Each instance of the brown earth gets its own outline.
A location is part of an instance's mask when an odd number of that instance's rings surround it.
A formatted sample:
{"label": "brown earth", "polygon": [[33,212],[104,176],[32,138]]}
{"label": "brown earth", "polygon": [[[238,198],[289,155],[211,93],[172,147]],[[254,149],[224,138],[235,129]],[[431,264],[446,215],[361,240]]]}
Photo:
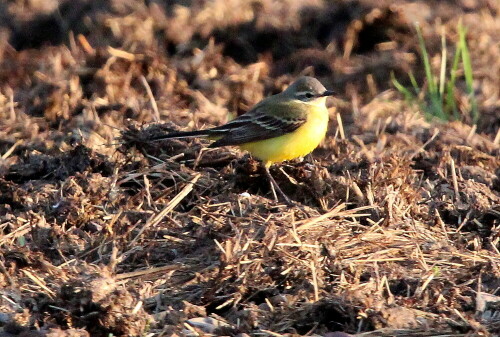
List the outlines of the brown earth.
{"label": "brown earth", "polygon": [[[7,0],[0,5],[0,336],[249,336],[313,335],[324,336],[499,336],[500,332],[500,3],[495,0],[426,1],[308,1],[278,0],[107,1]],[[293,79],[302,74],[314,75],[340,95],[330,102],[331,122],[328,137],[309,159],[276,165],[271,171],[287,194],[301,205],[289,207],[274,201],[259,162],[233,148],[204,149],[207,140],[147,142],[149,136],[171,130],[201,128],[224,123],[231,113],[243,113],[265,96],[282,91]],[[472,127],[463,74],[459,73],[455,92],[462,120],[451,122],[426,120],[419,108],[402,99],[390,82],[391,71],[405,84],[410,70],[421,84],[425,79],[413,22],[420,22],[435,70],[441,62],[441,34],[444,28],[451,63],[459,19],[467,26],[480,120]]]}

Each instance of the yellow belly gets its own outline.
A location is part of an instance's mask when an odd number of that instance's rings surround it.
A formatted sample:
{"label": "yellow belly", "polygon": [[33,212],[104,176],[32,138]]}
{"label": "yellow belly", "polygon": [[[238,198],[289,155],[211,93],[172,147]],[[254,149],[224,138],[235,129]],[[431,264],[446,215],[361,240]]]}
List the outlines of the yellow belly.
{"label": "yellow belly", "polygon": [[324,138],[326,134],[328,123],[328,112],[326,108],[316,108],[314,113],[310,114],[306,123],[291,133],[274,138],[249,143],[240,145],[240,148],[249,152],[255,157],[261,160],[267,165],[277,162],[293,159],[307,155],[315,149]]}

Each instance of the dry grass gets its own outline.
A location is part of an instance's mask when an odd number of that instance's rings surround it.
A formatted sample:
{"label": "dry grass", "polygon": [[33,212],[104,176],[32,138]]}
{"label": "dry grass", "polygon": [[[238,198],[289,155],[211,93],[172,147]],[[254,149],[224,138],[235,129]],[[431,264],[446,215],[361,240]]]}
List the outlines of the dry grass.
{"label": "dry grass", "polygon": [[[495,1],[440,2],[432,6],[424,2],[314,2],[304,6],[294,0],[251,2],[214,0],[145,5],[135,1],[8,2],[0,5],[4,24],[0,30],[0,100],[0,336],[179,336],[224,335],[239,336],[328,335],[341,331],[359,336],[497,336],[500,332],[500,231],[500,124],[499,79],[500,8]],[[206,149],[204,140],[147,142],[149,136],[170,130],[199,128],[224,123],[230,113],[241,113],[269,94],[279,92],[299,74],[313,74],[342,95],[331,102],[331,122],[328,137],[309,160],[289,162],[271,169],[284,191],[303,206],[291,208],[273,201],[260,163],[232,148]],[[416,37],[411,30],[413,20],[421,21],[435,67],[439,67],[440,34],[444,25],[452,42],[457,38],[454,28],[461,15],[468,29],[481,120],[476,127],[463,122],[444,123],[427,121],[390,88],[389,73],[404,74],[411,68],[422,79]],[[459,80],[457,99],[460,109],[467,109],[463,85]]]}

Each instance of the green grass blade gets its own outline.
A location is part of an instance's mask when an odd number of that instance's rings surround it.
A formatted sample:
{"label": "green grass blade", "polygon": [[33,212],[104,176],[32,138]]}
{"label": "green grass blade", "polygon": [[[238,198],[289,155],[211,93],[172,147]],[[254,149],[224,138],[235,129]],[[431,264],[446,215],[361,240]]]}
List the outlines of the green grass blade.
{"label": "green grass blade", "polygon": [[415,25],[419,41],[419,45],[422,55],[422,59],[428,84],[428,89],[431,96],[436,94],[436,86],[432,72],[429,58],[424,39],[421,32],[420,27],[417,25]]}
{"label": "green grass blade", "polygon": [[395,88],[404,96],[406,100],[411,102],[415,101],[416,98],[415,95],[399,82],[395,77],[394,72],[391,72],[391,80]]}
{"label": "green grass blade", "polygon": [[414,75],[412,71],[410,71],[409,74],[410,81],[417,96],[419,94],[421,90],[418,85]]}
{"label": "green grass blade", "polygon": [[473,74],[470,56],[466,40],[466,29],[460,21],[459,26],[459,43],[462,56],[462,60],[467,91],[470,100],[471,108],[472,122],[476,123],[479,117],[478,108],[474,93],[473,82]]}
{"label": "green grass blade", "polygon": [[429,113],[443,120],[447,120],[447,117],[443,109],[442,100],[439,93],[436,82],[432,73],[432,69],[430,63],[430,59],[426,48],[425,43],[420,27],[417,25],[415,25],[418,37],[420,50],[422,55],[422,60],[424,64],[424,68],[428,85],[428,90],[430,102],[430,109]]}
{"label": "green grass blade", "polygon": [[435,94],[430,96],[431,102],[431,113],[435,116],[443,120],[447,120],[449,119],[445,112],[443,108],[442,102],[439,96]]}
{"label": "green grass blade", "polygon": [[456,50],[452,66],[450,70],[450,83],[451,81],[454,86],[455,84],[457,71],[458,69],[459,63],[461,56],[461,49],[460,44],[458,41],[456,45]]}
{"label": "green grass blade", "polygon": [[442,49],[441,58],[440,74],[439,81],[439,92],[441,100],[442,101],[443,99],[445,86],[446,82],[445,77],[446,77],[447,55],[447,49],[446,42],[445,29],[443,28],[441,39],[441,47]]}
{"label": "green grass blade", "polygon": [[447,85],[446,94],[446,104],[445,109],[448,115],[450,116],[452,115],[454,120],[459,120],[460,118],[456,104],[454,93],[454,86],[451,81],[448,81]]}
{"label": "green grass blade", "polygon": [[455,54],[451,63],[448,62],[448,48],[446,40],[446,32],[443,28],[441,35],[441,59],[440,63],[439,74],[434,74],[431,66],[431,62],[420,26],[415,25],[422,62],[424,67],[426,84],[420,86],[411,70],[408,75],[411,83],[411,87],[407,88],[396,79],[394,73],[391,73],[391,81],[395,88],[404,96],[406,100],[413,103],[417,103],[427,118],[435,117],[443,120],[460,119],[460,115],[456,98],[456,83],[460,65],[463,66],[464,75],[471,108],[470,117],[475,124],[479,118],[478,105],[473,90],[473,75],[469,51],[466,40],[466,30],[460,21],[458,28],[459,38],[455,46]]}
{"label": "green grass blade", "polygon": [[457,72],[461,56],[461,51],[460,44],[458,41],[456,44],[456,49],[453,62],[450,71],[450,78],[447,84],[446,103],[446,108],[449,112],[453,114],[455,120],[459,120],[460,118],[458,111],[454,94],[455,84],[456,84]]}

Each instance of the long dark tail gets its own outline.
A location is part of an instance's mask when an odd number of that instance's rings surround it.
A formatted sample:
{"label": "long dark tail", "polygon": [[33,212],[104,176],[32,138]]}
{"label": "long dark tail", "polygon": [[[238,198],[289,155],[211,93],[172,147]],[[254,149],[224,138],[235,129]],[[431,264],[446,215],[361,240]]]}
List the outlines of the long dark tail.
{"label": "long dark tail", "polygon": [[211,134],[210,130],[194,130],[196,131],[177,132],[169,133],[156,136],[150,138],[149,140],[154,141],[158,141],[168,139],[183,138],[202,137],[206,137],[210,135],[212,135]]}

